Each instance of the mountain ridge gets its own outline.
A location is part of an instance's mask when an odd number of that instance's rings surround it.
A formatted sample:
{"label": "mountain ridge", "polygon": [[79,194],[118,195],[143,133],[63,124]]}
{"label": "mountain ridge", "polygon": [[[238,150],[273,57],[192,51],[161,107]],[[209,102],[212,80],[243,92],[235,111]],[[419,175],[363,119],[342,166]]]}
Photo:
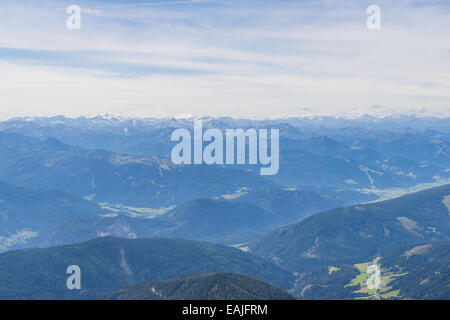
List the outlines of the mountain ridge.
{"label": "mountain ridge", "polygon": [[254,242],[249,245],[251,252],[276,262],[288,270],[299,272],[316,267],[367,259],[400,246],[429,241],[449,240],[450,236],[450,222],[449,215],[450,209],[444,200],[450,193],[450,185],[443,186],[403,196],[399,198],[367,204],[338,208],[328,211],[315,214],[295,224],[280,229]]}
{"label": "mountain ridge", "polygon": [[[103,237],[77,244],[40,249],[31,249],[15,250],[0,254],[0,299],[98,299],[125,286],[155,280],[164,280],[204,272],[223,272],[243,274],[265,281],[281,288],[290,288],[293,284],[294,278],[292,274],[260,258],[237,249],[212,243],[178,239],[153,238],[147,239],[125,239],[110,237]],[[66,285],[67,276],[66,269],[72,265],[78,265],[81,270],[81,290],[67,290]]]}
{"label": "mountain ridge", "polygon": [[246,276],[227,273],[201,273],[179,278],[140,284],[129,287],[123,288],[110,295],[105,297],[109,300],[293,300],[296,298],[285,291],[261,281]]}

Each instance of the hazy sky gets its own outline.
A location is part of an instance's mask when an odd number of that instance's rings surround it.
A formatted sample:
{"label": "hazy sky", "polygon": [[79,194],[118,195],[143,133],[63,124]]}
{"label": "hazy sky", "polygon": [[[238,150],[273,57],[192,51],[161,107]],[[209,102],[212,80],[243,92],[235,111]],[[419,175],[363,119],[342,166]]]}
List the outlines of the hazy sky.
{"label": "hazy sky", "polygon": [[[227,0],[79,1],[51,1],[1,0],[0,5],[0,120],[16,116],[61,114],[71,116],[110,113],[128,116],[219,115],[262,118],[267,117],[329,114],[345,116],[364,114],[385,115],[397,113],[450,116],[450,1],[417,0],[375,1],[308,0],[304,1],[280,0],[231,1]],[[381,30],[368,30],[366,8],[373,3],[381,8]],[[68,30],[66,8],[74,4],[81,8],[81,30]]]}

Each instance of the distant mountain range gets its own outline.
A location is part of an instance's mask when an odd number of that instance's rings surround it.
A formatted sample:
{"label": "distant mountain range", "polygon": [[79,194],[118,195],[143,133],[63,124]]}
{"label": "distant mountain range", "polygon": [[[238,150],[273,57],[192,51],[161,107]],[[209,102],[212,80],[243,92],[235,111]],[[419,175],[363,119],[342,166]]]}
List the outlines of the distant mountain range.
{"label": "distant mountain range", "polygon": [[103,150],[88,150],[67,145],[52,138],[43,141],[14,134],[0,133],[0,178],[6,181],[17,185],[48,190],[59,190],[67,192],[99,202],[119,203],[137,207],[151,207],[156,208],[178,204],[198,198],[220,196],[245,187],[250,189],[274,185],[255,174],[249,173],[234,169],[226,169],[214,166],[200,165],[175,165],[169,160],[156,157],[138,158],[128,155],[115,153]]}
{"label": "distant mountain range", "polygon": [[121,289],[105,298],[117,300],[295,300],[294,296],[278,288],[261,281],[245,276],[235,274],[223,273],[202,273],[180,278],[158,281],[154,281]]}
{"label": "distant mountain range", "polygon": [[[288,165],[289,162],[298,163],[295,159],[305,157],[313,163],[312,159],[316,159],[318,163],[327,161],[327,165],[321,165],[327,170],[326,173],[321,173],[324,180],[329,179],[329,185],[339,185],[341,177],[347,174],[347,178],[353,182],[346,181],[355,186],[367,186],[388,187],[402,186],[432,181],[434,176],[440,175],[443,177],[448,175],[443,168],[447,168],[450,163],[450,157],[448,162],[441,163],[442,167],[428,163],[424,164],[416,157],[411,157],[407,152],[401,153],[390,153],[386,154],[385,149],[381,145],[375,150],[371,148],[374,146],[369,140],[366,144],[361,144],[359,139],[356,144],[347,145],[336,140],[324,136],[320,136],[304,140],[290,140],[284,139],[279,143],[283,145],[286,155],[283,157]],[[427,149],[432,149],[435,145],[430,141]]]}
{"label": "distant mountain range", "polygon": [[[450,299],[449,277],[450,205],[450,132],[449,119],[406,117],[342,119],[327,117],[257,120],[203,117],[203,127],[224,130],[231,128],[275,128],[280,130],[280,170],[276,176],[259,176],[259,165],[175,165],[170,161],[171,133],[178,128],[192,129],[193,119],[135,119],[104,115],[91,118],[18,118],[0,122],[0,253],[0,292],[0,299],[236,299],[292,299],[294,295],[300,299]],[[71,265],[79,265],[82,272],[82,290],[66,290],[67,267]],[[381,286],[376,290],[367,287],[368,265],[381,267]]]}
{"label": "distant mountain range", "polygon": [[[380,119],[368,117],[353,120],[322,117],[323,118],[301,119],[292,118],[268,121],[256,121],[226,118],[203,118],[205,128],[217,128],[223,131],[229,128],[279,128],[281,137],[280,144],[280,173],[270,178],[274,182],[283,186],[305,186],[309,185],[359,188],[370,187],[404,187],[426,182],[432,182],[436,178],[450,178],[450,174],[447,170],[450,166],[450,149],[448,141],[450,133],[444,124],[445,119],[419,119],[404,117]],[[55,138],[68,144],[90,149],[101,149],[132,155],[136,158],[158,157],[168,159],[174,143],[170,143],[170,135],[177,127],[192,130],[193,119],[138,119],[116,118],[109,116],[72,119],[62,117],[23,119],[15,119],[0,123],[0,128],[5,132],[19,133],[42,139]],[[257,171],[256,166],[236,166],[237,169]],[[417,131],[407,127],[408,123],[417,125]],[[434,131],[424,129],[423,125],[433,125]]]}
{"label": "distant mountain range", "polygon": [[354,147],[363,146],[369,146],[384,153],[386,155],[392,157],[401,157],[406,158],[421,164],[433,165],[448,168],[450,157],[450,146],[447,135],[437,132],[431,135],[420,135],[415,132],[401,132],[393,133],[391,132],[387,134],[373,134],[362,137],[356,140],[352,139]]}
{"label": "distant mountain range", "polygon": [[[157,280],[164,280],[181,277],[196,273],[213,272],[221,272],[242,274],[265,281],[281,288],[290,288],[294,282],[293,275],[266,261],[237,249],[210,243],[185,240],[157,238],[151,239],[125,239],[106,237],[79,244],[41,249],[29,249],[7,252],[0,255],[0,299],[98,299],[128,285]],[[78,265],[82,273],[82,290],[67,290],[66,285],[66,268],[72,265]]]}

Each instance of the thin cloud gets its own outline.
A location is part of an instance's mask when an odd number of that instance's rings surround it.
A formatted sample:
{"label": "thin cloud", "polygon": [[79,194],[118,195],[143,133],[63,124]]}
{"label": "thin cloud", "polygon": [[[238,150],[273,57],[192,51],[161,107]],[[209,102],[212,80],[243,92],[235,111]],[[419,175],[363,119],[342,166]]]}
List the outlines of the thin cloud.
{"label": "thin cloud", "polygon": [[[444,112],[450,100],[450,65],[448,57],[450,44],[442,30],[450,30],[450,15],[448,7],[408,1],[381,1],[383,25],[381,31],[369,31],[365,26],[365,6],[359,1],[185,1],[152,2],[111,5],[94,1],[82,9],[82,30],[69,32],[65,27],[66,12],[54,9],[62,5],[58,2],[47,2],[45,7],[27,3],[19,7],[9,0],[0,3],[0,56],[3,73],[0,78],[5,85],[0,90],[0,103],[12,114],[31,110],[49,113],[85,112],[75,105],[90,106],[85,109],[102,111],[113,106],[144,105],[151,102],[155,108],[134,108],[132,112],[224,114],[271,115],[279,112],[295,114],[306,113],[297,106],[306,105],[315,113],[389,112],[389,108],[373,109],[374,102],[390,106],[399,112],[426,107],[438,114]],[[69,102],[54,92],[55,88],[75,97]],[[111,92],[110,87],[120,91],[119,83],[123,88],[122,92]],[[112,97],[122,102],[117,105]]]}

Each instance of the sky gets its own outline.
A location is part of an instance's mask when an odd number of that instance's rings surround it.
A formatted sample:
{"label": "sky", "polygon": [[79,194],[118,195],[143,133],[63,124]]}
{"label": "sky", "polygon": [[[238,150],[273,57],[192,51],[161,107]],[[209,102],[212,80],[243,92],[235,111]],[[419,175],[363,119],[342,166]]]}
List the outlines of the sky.
{"label": "sky", "polygon": [[[2,0],[0,4],[0,120],[23,116],[90,116],[106,113],[130,117],[207,116],[225,116],[255,118],[271,118],[291,116],[331,115],[350,117],[366,114],[381,116],[399,114],[450,117],[450,1],[426,0],[367,1],[363,0],[192,0],[113,1]],[[70,15],[65,11],[71,4],[81,7],[81,30],[69,30],[65,24]],[[381,29],[368,30],[366,23],[370,15],[365,11],[370,4],[380,6]]]}

